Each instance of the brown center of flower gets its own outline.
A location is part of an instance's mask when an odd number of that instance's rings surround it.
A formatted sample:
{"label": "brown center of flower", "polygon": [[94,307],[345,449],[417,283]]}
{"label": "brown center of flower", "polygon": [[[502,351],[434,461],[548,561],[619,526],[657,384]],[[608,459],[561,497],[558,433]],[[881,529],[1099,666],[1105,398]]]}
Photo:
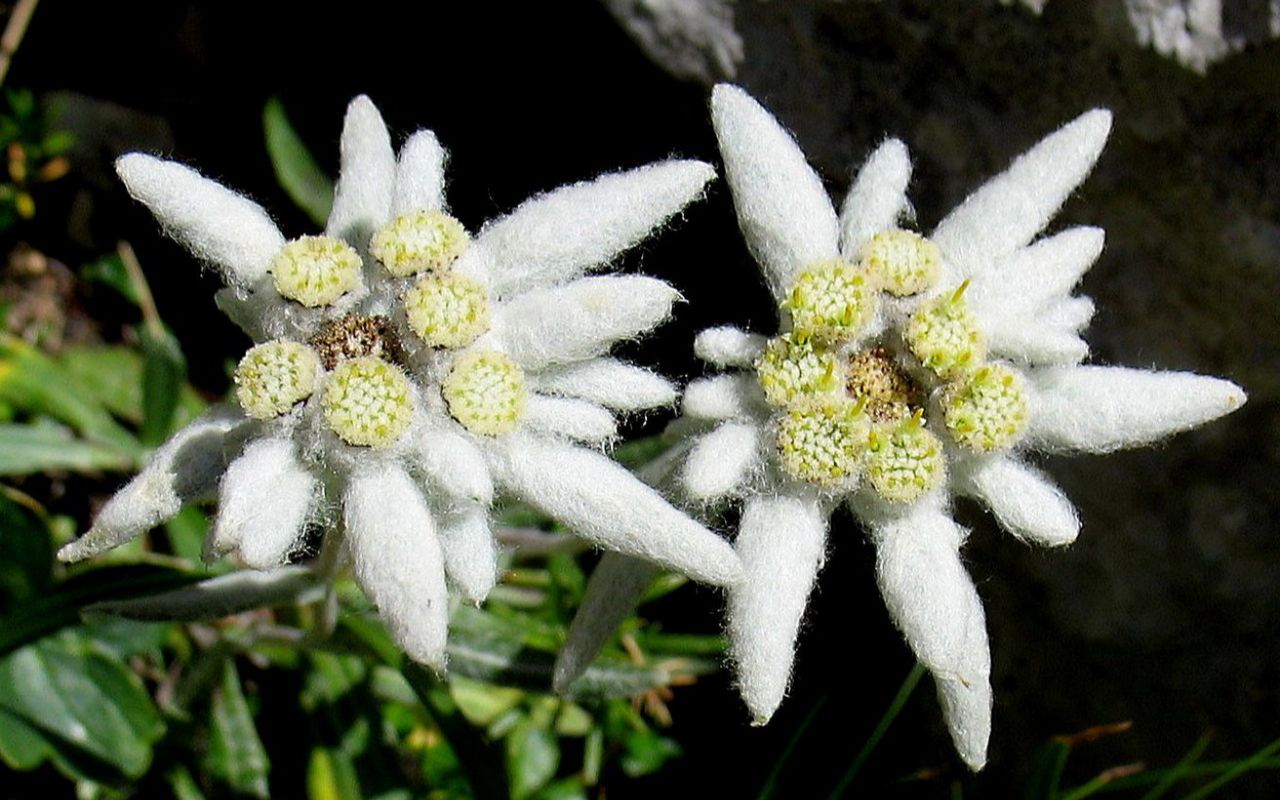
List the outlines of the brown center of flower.
{"label": "brown center of flower", "polygon": [[874,422],[881,423],[899,422],[909,417],[923,405],[923,394],[920,388],[897,363],[884,347],[876,347],[859,352],[850,359],[847,375],[846,390],[853,399],[865,401],[865,411]]}
{"label": "brown center of flower", "polygon": [[369,356],[375,357],[391,363],[404,364],[404,352],[398,337],[388,317],[379,315],[369,316],[350,314],[328,324],[307,341],[316,350],[325,369],[332,370],[342,361]]}

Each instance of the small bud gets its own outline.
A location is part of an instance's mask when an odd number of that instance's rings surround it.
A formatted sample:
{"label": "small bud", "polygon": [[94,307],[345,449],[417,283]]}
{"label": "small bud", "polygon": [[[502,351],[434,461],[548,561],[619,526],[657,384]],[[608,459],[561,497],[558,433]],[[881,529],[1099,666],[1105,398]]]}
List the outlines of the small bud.
{"label": "small bud", "polygon": [[941,251],[932,241],[914,232],[898,229],[893,229],[876,234],[862,249],[860,264],[871,282],[888,293],[900,297],[916,294],[931,288],[939,278],[942,260]]}
{"label": "small bud", "polygon": [[237,400],[247,416],[258,419],[269,419],[286,413],[297,403],[308,398],[314,391],[316,373],[320,365],[318,354],[305,345],[287,340],[275,340],[252,347],[241,360],[234,374]]}
{"label": "small bud", "polygon": [[988,364],[978,369],[963,381],[949,386],[943,394],[942,403],[946,428],[956,443],[965,448],[981,452],[992,452],[1005,449],[1013,445],[1026,429],[1029,421],[1029,403],[1020,377],[1009,368],[996,364]]}
{"label": "small bud", "polygon": [[870,434],[870,451],[867,461],[867,476],[873,490],[885,500],[898,503],[914,502],[940,485],[945,473],[945,462],[941,440],[925,428],[921,413],[917,413],[910,418],[893,426],[876,427]]}
{"label": "small bud", "polygon": [[788,333],[774,338],[769,342],[765,352],[756,363],[757,377],[769,403],[781,407],[789,407],[822,395],[839,391],[843,383],[837,354],[816,345],[813,340],[803,339],[797,333]]}
{"label": "small bud", "polygon": [[409,426],[413,415],[412,395],[409,380],[398,367],[374,357],[362,357],[341,362],[329,375],[325,384],[322,400],[325,422],[342,440],[354,446],[384,447],[394,442]]}
{"label": "small bud", "polygon": [[482,285],[465,276],[452,274],[430,274],[421,278],[403,297],[409,327],[429,346],[456,349],[469,345],[488,329],[490,322],[490,309],[487,292]]}
{"label": "small bud", "polygon": [[370,242],[370,252],[393,276],[404,277],[422,272],[443,272],[464,252],[469,242],[468,234],[460,222],[451,216],[439,211],[420,210],[400,215],[375,232]]}
{"label": "small bud", "polygon": [[362,260],[354,249],[339,239],[327,236],[304,236],[287,243],[273,259],[269,268],[277,290],[282,296],[296,301],[307,307],[330,305],[360,284]]}
{"label": "small bud", "polygon": [[856,475],[866,451],[870,425],[861,405],[847,400],[835,399],[828,401],[820,401],[792,410],[779,420],[776,441],[782,467],[793,477],[823,487],[838,486]]}
{"label": "small bud", "polygon": [[905,327],[904,336],[910,349],[923,365],[945,379],[955,378],[980,364],[986,353],[986,343],[976,320],[964,301],[963,295],[968,286],[968,281],[954,292],[922,305],[910,318]]}
{"label": "small bud", "polygon": [[524,411],[527,393],[522,369],[501,352],[481,350],[460,355],[442,384],[441,393],[448,406],[450,415],[470,431],[484,435],[499,435],[513,430]]}
{"label": "small bud", "polygon": [[845,342],[853,339],[867,326],[875,307],[875,293],[868,287],[861,271],[852,265],[841,261],[828,261],[811,266],[800,274],[792,286],[785,303],[791,314],[794,330],[803,337],[811,336],[827,342]]}

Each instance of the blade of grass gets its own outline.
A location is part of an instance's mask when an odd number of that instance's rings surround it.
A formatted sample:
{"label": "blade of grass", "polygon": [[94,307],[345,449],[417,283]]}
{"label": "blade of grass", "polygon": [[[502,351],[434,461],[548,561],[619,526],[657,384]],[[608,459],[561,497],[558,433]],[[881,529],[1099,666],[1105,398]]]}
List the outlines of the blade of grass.
{"label": "blade of grass", "polygon": [[825,694],[817,702],[796,729],[774,765],[758,796],[758,800],[768,800],[771,796],[777,781],[786,763],[796,748],[799,742],[807,730],[812,724],[828,699]]}
{"label": "blade of grass", "polygon": [[1186,776],[1189,769],[1198,761],[1212,739],[1208,733],[1200,738],[1175,766],[1166,771],[1158,784],[1143,796],[1140,800],[1157,800],[1165,795],[1172,787]]}
{"label": "blade of grass", "polygon": [[1230,782],[1255,768],[1280,750],[1280,739],[1277,739],[1251,756],[1236,763],[1229,769],[1224,772],[1215,780],[1188,795],[1184,796],[1183,800],[1199,800],[1209,796]]}
{"label": "blade of grass", "polygon": [[839,800],[861,769],[893,722],[902,710],[925,672],[924,666],[916,663],[900,687],[898,691],[873,731],[838,784],[828,797],[828,800]]}
{"label": "blade of grass", "polygon": [[425,668],[406,660],[402,672],[453,751],[477,800],[508,800],[505,766],[502,754],[483,739],[483,734],[471,725],[452,702],[447,691],[438,679]]}

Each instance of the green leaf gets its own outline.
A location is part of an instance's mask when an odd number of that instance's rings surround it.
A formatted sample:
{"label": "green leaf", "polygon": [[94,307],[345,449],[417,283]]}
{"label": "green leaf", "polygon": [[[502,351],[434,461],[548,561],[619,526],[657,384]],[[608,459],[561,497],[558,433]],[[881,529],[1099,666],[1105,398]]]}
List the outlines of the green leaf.
{"label": "green leaf", "polygon": [[209,528],[209,520],[207,515],[195,506],[188,505],[183,507],[175,517],[166,522],[164,526],[172,553],[193,565],[202,564],[203,545]]}
{"label": "green leaf", "polygon": [[333,183],[317,164],[314,158],[289,121],[279,98],[271,98],[262,111],[266,147],[278,182],[294,202],[318,225],[324,225],[331,209],[334,190]]}
{"label": "green leaf", "polygon": [[117,253],[113,252],[83,265],[80,271],[80,277],[88,282],[101,284],[113,290],[135,306],[141,304],[137,288],[130,278],[123,261]]}
{"label": "green leaf", "polygon": [[85,613],[110,614],[136,620],[171,621],[201,621],[218,619],[263,607],[306,604],[322,599],[325,587],[306,566],[290,566],[267,572],[245,570],[230,573],[164,592],[117,600],[99,601],[83,609]]}
{"label": "green leaf", "polygon": [[333,704],[363,681],[367,673],[364,661],[358,657],[314,651],[308,655],[311,668],[306,672],[300,701],[303,708],[310,711],[322,704]]}
{"label": "green leaf", "polygon": [[146,593],[167,590],[196,581],[201,576],[149,565],[114,565],[85,570],[59,584],[53,589],[16,606],[0,621],[0,657],[44,636],[80,622],[81,608],[98,601],[131,597]]}
{"label": "green leaf", "polygon": [[416,663],[407,663],[403,669],[403,674],[419,700],[437,726],[471,787],[473,795],[480,800],[506,800],[508,794],[504,779],[502,762],[498,753],[463,716],[441,682],[430,672]]}
{"label": "green leaf", "polygon": [[307,792],[308,800],[360,800],[362,796],[357,772],[350,758],[338,751],[326,748],[318,747],[312,750],[307,769]]}
{"label": "green leaf", "polygon": [[613,458],[627,468],[634,470],[656,459],[670,448],[671,444],[660,435],[656,435],[629,442],[619,446],[612,453]]}
{"label": "green leaf", "polygon": [[450,678],[448,683],[451,696],[461,712],[472,724],[482,727],[488,727],[500,716],[516,706],[525,696],[525,692],[516,688],[497,686],[455,675]]}
{"label": "green leaf", "polygon": [[679,745],[673,740],[650,731],[636,731],[627,736],[625,742],[625,752],[620,763],[624,773],[630,777],[639,777],[657,772],[669,759],[679,756],[682,751]]}
{"label": "green leaf", "polygon": [[580,779],[573,777],[569,777],[549,784],[536,794],[534,800],[587,800],[588,797]]}
{"label": "green leaf", "polygon": [[142,385],[142,357],[137,351],[117,346],[80,346],[65,349],[60,355],[60,362],[75,380],[99,403],[116,416],[135,424],[141,424],[143,418]]}
{"label": "green leaf", "polygon": [[188,769],[184,766],[178,766],[167,774],[166,778],[173,792],[175,800],[205,800],[204,796]]}
{"label": "green leaf", "polygon": [[45,736],[35,727],[29,724],[21,716],[11,713],[0,705],[0,760],[13,769],[23,771],[34,769],[53,755],[53,748]]}
{"label": "green leaf", "polygon": [[170,435],[179,401],[179,395],[186,378],[186,362],[176,339],[166,331],[154,333],[144,327],[141,338],[144,358],[142,389],[143,422],[140,434],[141,441],[148,446],[155,446],[161,443]]}
{"label": "green leaf", "polygon": [[0,493],[0,609],[7,610],[13,600],[26,598],[47,588],[50,583],[53,555],[49,533],[44,523],[30,509],[20,506]]}
{"label": "green leaf", "polygon": [[520,724],[507,739],[506,755],[508,776],[513,800],[524,800],[546,784],[554,775],[559,766],[560,754],[558,742],[554,734],[547,730],[536,726],[527,721]]}
{"label": "green leaf", "polygon": [[255,727],[253,716],[242,690],[240,679],[233,660],[225,661],[221,683],[214,695],[211,707],[209,751],[206,760],[207,769],[237,792],[264,799],[269,797],[268,775],[270,766],[267,754]]}
{"label": "green leaf", "polygon": [[23,475],[52,470],[66,470],[82,472],[109,471],[126,471],[134,466],[135,458],[115,447],[76,438],[70,430],[53,424],[32,425],[14,424],[0,424],[0,475]]}
{"label": "green leaf", "polygon": [[164,726],[141,681],[120,663],[71,638],[44,641],[18,651],[0,662],[0,708],[40,733],[85,752],[129,777],[139,777],[151,763],[151,745],[163,734]]}

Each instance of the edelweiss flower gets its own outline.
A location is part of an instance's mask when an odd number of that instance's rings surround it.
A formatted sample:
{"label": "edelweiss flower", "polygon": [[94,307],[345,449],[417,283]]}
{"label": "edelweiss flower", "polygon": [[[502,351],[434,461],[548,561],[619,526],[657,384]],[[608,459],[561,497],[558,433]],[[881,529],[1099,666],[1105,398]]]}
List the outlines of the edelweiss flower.
{"label": "edelweiss flower", "polygon": [[[1073,508],[1057,486],[1024,460],[1027,452],[1101,452],[1143,444],[1238,409],[1246,397],[1234,383],[1197,375],[1080,365],[1088,351],[1078,334],[1093,314],[1092,302],[1069,293],[1103,248],[1102,230],[1078,227],[1032,241],[1093,166],[1110,128],[1110,113],[1092,110],[1043,140],[946,217],[928,238],[898,226],[912,212],[905,193],[912,169],[905,146],[893,139],[881,144],[858,174],[839,214],[793,139],[757,102],[736,87],[720,85],[712,98],[713,119],[743,234],[779,306],[779,333],[771,339],[726,326],[705,331],[696,338],[695,352],[704,362],[730,371],[691,383],[682,402],[687,457],[676,476],[691,500],[701,505],[738,497],[743,505],[736,545],[747,575],[730,593],[728,628],[742,695],[758,724],[768,722],[787,689],[799,623],[824,555],[828,516],[842,502],[863,522],[877,550],[877,579],[890,613],[920,660],[934,675],[948,725],[960,756],[976,771],[985,761],[991,714],[990,657],[982,605],[958,555],[967,534],[948,515],[953,496],[971,496],[986,504],[1004,528],[1025,541],[1058,547],[1074,540],[1080,527]],[[571,635],[576,665],[585,660]],[[622,571],[615,557],[601,567]]]}
{"label": "edelweiss flower", "polygon": [[479,602],[494,584],[498,568],[487,516],[497,490],[504,490],[542,509],[597,545],[642,557],[710,583],[728,584],[741,575],[731,547],[593,448],[615,436],[614,413],[671,404],[676,393],[666,379],[604,355],[615,341],[639,335],[665,319],[679,294],[660,280],[638,276],[582,277],[642,239],[701,193],[715,172],[700,161],[670,161],[600,178],[535,197],[471,237],[443,205],[445,154],[429,130],[411,135],[396,159],[386,127],[372,102],[361,96],[348,109],[341,142],[341,173],[325,234],[286,241],[261,207],[181,165],[139,154],[123,156],[116,167],[129,189],[174,236],[226,278],[218,303],[256,342],[235,371],[237,404],[216,407],[161,446],[145,470],[105,505],[88,534],[59,553],[69,562],[112,548],[174,515],[183,503],[217,492],[220,510],[206,546],[211,557],[235,550],[247,565],[265,569],[280,565],[300,546],[309,524],[327,528],[326,550],[350,557],[358,580],[411,658],[443,669],[448,613],[445,575],[462,595]]}

